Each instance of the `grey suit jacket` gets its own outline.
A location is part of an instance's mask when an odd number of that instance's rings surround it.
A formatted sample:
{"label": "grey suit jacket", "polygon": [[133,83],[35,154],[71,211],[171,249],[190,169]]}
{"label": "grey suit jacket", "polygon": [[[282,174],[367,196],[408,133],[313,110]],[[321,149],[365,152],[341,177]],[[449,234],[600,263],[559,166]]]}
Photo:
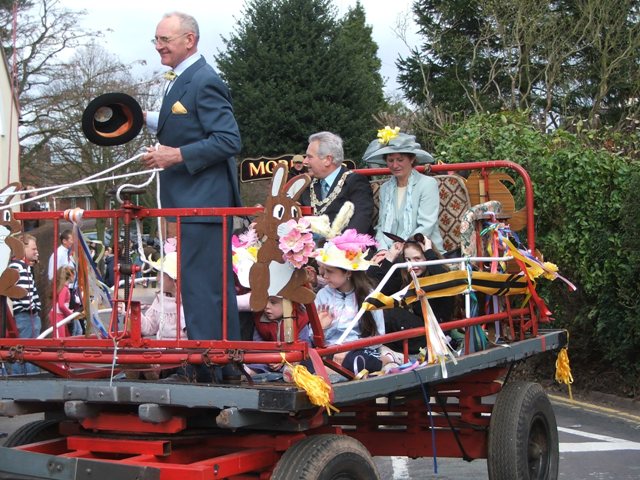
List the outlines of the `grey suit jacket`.
{"label": "grey suit jacket", "polygon": [[[238,126],[234,117],[229,89],[210,65],[201,58],[179,75],[164,99],[159,114],[157,136],[161,144],[180,148],[184,162],[165,169],[160,175],[161,183],[161,200],[163,208],[190,207],[218,207],[241,206],[235,157],[241,150],[241,142]],[[186,222],[203,222],[220,221],[209,217],[193,217],[182,220]]]}

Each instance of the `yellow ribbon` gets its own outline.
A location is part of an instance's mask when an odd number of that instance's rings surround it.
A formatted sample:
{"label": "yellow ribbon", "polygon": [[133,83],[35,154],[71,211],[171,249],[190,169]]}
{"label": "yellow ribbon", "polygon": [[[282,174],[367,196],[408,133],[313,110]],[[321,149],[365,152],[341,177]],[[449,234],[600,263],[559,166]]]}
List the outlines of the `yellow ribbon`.
{"label": "yellow ribbon", "polygon": [[310,373],[306,367],[302,365],[291,365],[286,359],[284,353],[281,352],[283,363],[292,368],[292,377],[296,385],[306,392],[312,404],[325,408],[329,416],[334,412],[340,412],[337,408],[330,403],[330,397],[331,387],[326,383],[324,379],[319,376]]}
{"label": "yellow ribbon", "polygon": [[557,382],[566,384],[568,386],[569,398],[573,401],[571,386],[573,382],[573,377],[571,373],[567,347],[565,347],[560,350],[556,362],[556,366],[555,379]]}

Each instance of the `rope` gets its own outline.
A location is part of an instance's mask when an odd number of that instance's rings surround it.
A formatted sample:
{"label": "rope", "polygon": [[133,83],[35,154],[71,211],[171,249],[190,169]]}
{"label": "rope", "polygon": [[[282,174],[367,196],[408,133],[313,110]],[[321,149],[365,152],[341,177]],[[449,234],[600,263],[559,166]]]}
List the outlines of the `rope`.
{"label": "rope", "polygon": [[118,340],[114,336],[113,341],[114,347],[112,364],[111,367],[110,378],[110,382],[109,386],[112,387],[113,385],[114,374],[117,361],[118,345]]}
{"label": "rope", "polygon": [[416,370],[414,370],[415,377],[420,385],[424,400],[428,410],[428,414],[430,425],[432,447],[433,449],[433,456],[434,474],[437,475],[438,473],[437,454],[436,447],[435,424],[432,410],[430,400],[430,396],[428,392],[428,383],[426,387]]}
{"label": "rope", "polygon": [[[132,162],[137,160],[147,152],[143,152],[132,157],[102,171],[80,180],[66,184],[48,187],[42,187],[29,190],[28,192],[46,192],[44,193],[27,199],[17,200],[1,208],[4,209],[10,209],[29,202],[45,198],[70,188],[106,181],[140,175],[154,174],[164,169],[152,169],[107,177],[100,177],[112,171],[123,167]],[[15,195],[27,193],[27,189],[15,192]]]}
{"label": "rope", "polygon": [[140,184],[129,184],[125,183],[118,188],[116,192],[116,198],[121,204],[125,202],[121,197],[121,193],[124,189],[129,187],[134,188],[143,188],[149,185],[154,179],[157,175],[157,172],[154,171],[149,177],[146,181]]}
{"label": "rope", "polygon": [[[19,101],[19,94],[17,90],[18,82],[17,47],[16,43],[17,39],[17,6],[18,2],[13,2],[12,17],[12,54],[11,77],[10,81],[11,99],[10,105],[11,107],[15,104],[16,110],[16,114],[19,120],[21,113],[21,109]],[[10,107],[9,116],[9,128],[8,132],[9,140],[9,148],[7,166],[7,176],[8,182],[11,182],[11,171],[14,143],[14,136],[12,133],[14,130],[14,111]],[[20,154],[19,138],[16,147],[18,157]],[[15,134],[18,135],[17,129]],[[19,166],[18,168],[18,176],[19,174]]]}

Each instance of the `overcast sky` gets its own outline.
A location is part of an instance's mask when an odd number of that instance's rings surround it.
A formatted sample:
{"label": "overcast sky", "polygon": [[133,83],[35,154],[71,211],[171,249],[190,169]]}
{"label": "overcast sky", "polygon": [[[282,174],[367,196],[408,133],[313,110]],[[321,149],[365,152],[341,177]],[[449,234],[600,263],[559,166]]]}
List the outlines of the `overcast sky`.
{"label": "overcast sky", "polygon": [[[146,60],[149,71],[159,71],[165,69],[160,64],[158,56],[150,40],[154,35],[156,26],[162,15],[170,11],[179,10],[194,16],[199,23],[201,36],[199,50],[209,62],[215,66],[213,55],[224,48],[221,36],[227,37],[236,30],[236,19],[241,16],[244,0],[155,0],[110,0],[106,1],[82,0],[61,0],[61,5],[72,10],[87,10],[82,25],[86,30],[102,30],[105,34],[103,46],[122,61],[128,64],[137,60]],[[398,30],[399,22],[407,22],[407,42],[411,47],[417,44],[416,27],[410,11],[412,0],[361,0],[366,12],[367,24],[373,26],[373,39],[378,45],[378,55],[382,62],[381,74],[385,80],[385,92],[391,93],[397,90],[395,61],[399,55],[407,56],[409,49],[394,31]],[[341,17],[349,7],[355,5],[356,0],[333,0],[333,4],[338,8]]]}

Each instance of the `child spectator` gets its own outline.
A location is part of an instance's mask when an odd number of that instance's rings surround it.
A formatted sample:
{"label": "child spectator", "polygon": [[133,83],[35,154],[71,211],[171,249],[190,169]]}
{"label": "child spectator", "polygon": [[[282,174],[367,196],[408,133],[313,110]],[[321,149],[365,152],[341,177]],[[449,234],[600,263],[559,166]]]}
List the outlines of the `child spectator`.
{"label": "child spectator", "polygon": [[234,282],[240,322],[241,339],[247,341],[252,340],[255,331],[254,326],[254,315],[250,307],[250,292],[249,274],[251,267],[257,260],[257,253],[260,246],[255,230],[252,227],[245,231],[241,230],[235,232],[232,236],[232,258],[234,277]]}
{"label": "child spectator", "polygon": [[[326,285],[318,291],[315,302],[327,345],[334,345],[355,316],[364,300],[372,290],[372,286],[365,272],[370,264],[365,258],[367,252],[366,247],[375,245],[375,240],[368,235],[357,234],[355,230],[351,229],[330,240],[319,251],[316,259],[321,266]],[[378,350],[380,346],[371,346],[334,355],[333,360],[356,374],[365,369],[369,372],[381,371],[383,365]],[[382,311],[364,312],[364,314],[344,341],[351,341],[385,333]]]}
{"label": "child spectator", "polygon": [[103,281],[109,288],[113,287],[114,281],[114,264],[115,258],[112,247],[108,246],[105,250],[104,263],[104,270]]}
{"label": "child spectator", "polygon": [[[158,272],[158,278],[157,283],[160,289],[149,308],[141,314],[141,332],[143,336],[154,336],[158,339],[167,339],[186,338],[186,327],[183,306],[180,310],[180,328],[178,333],[176,327],[178,321],[176,295],[177,263],[177,253],[174,251],[165,255],[162,262],[150,262]],[[125,370],[126,378],[134,380],[142,378],[149,380],[158,380],[161,375],[161,366],[157,364],[150,365],[131,365],[131,369]]]}
{"label": "child spectator", "polygon": [[[254,317],[254,326],[253,341],[285,342],[285,329],[283,299],[277,296],[269,296],[265,310],[261,313],[257,313]],[[309,319],[305,308],[301,305],[293,303],[292,318],[295,330],[298,332],[298,339],[302,341],[307,341],[310,337]],[[250,364],[246,366],[250,375],[273,372],[283,372],[283,363],[275,364]]]}
{"label": "child spectator", "polygon": [[[402,257],[404,261],[418,262],[441,259],[442,257],[433,245],[429,238],[421,234],[417,234],[403,242],[397,241],[398,237],[387,235],[395,240],[378,265],[372,265],[366,273],[379,282],[386,275],[395,261]],[[404,308],[396,308],[384,310],[385,333],[390,333],[425,326],[419,301]],[[428,300],[430,305],[439,323],[450,321],[453,317],[455,297],[442,297]],[[394,294],[413,281],[410,275],[405,271],[396,270],[382,289],[382,293],[386,295]],[[444,264],[425,266],[415,266],[411,268],[418,278],[447,272],[448,268]],[[421,348],[426,347],[426,337],[422,336],[408,339],[408,353],[417,354]],[[387,344],[388,348],[402,353],[403,347],[403,340]]]}
{"label": "child spectator", "polygon": [[70,307],[71,297],[70,285],[75,281],[75,269],[71,266],[67,265],[58,268],[56,283],[56,297],[55,304],[50,311],[50,317],[51,325],[55,328],[57,337],[65,337],[69,336],[71,331],[69,327],[69,323],[62,325],[58,325],[63,319],[74,313]]}
{"label": "child spectator", "polygon": [[[179,338],[186,338],[185,329],[186,327],[182,305],[180,315],[180,328],[178,333],[176,327],[178,321],[176,295],[177,263],[177,252],[172,252],[165,255],[163,262],[151,262],[154,268],[159,271],[158,285],[162,288],[157,294],[152,304],[141,316],[141,330],[143,336],[150,336],[155,335],[157,339],[176,339],[179,333]],[[162,271],[162,277],[160,277],[160,271]]]}

